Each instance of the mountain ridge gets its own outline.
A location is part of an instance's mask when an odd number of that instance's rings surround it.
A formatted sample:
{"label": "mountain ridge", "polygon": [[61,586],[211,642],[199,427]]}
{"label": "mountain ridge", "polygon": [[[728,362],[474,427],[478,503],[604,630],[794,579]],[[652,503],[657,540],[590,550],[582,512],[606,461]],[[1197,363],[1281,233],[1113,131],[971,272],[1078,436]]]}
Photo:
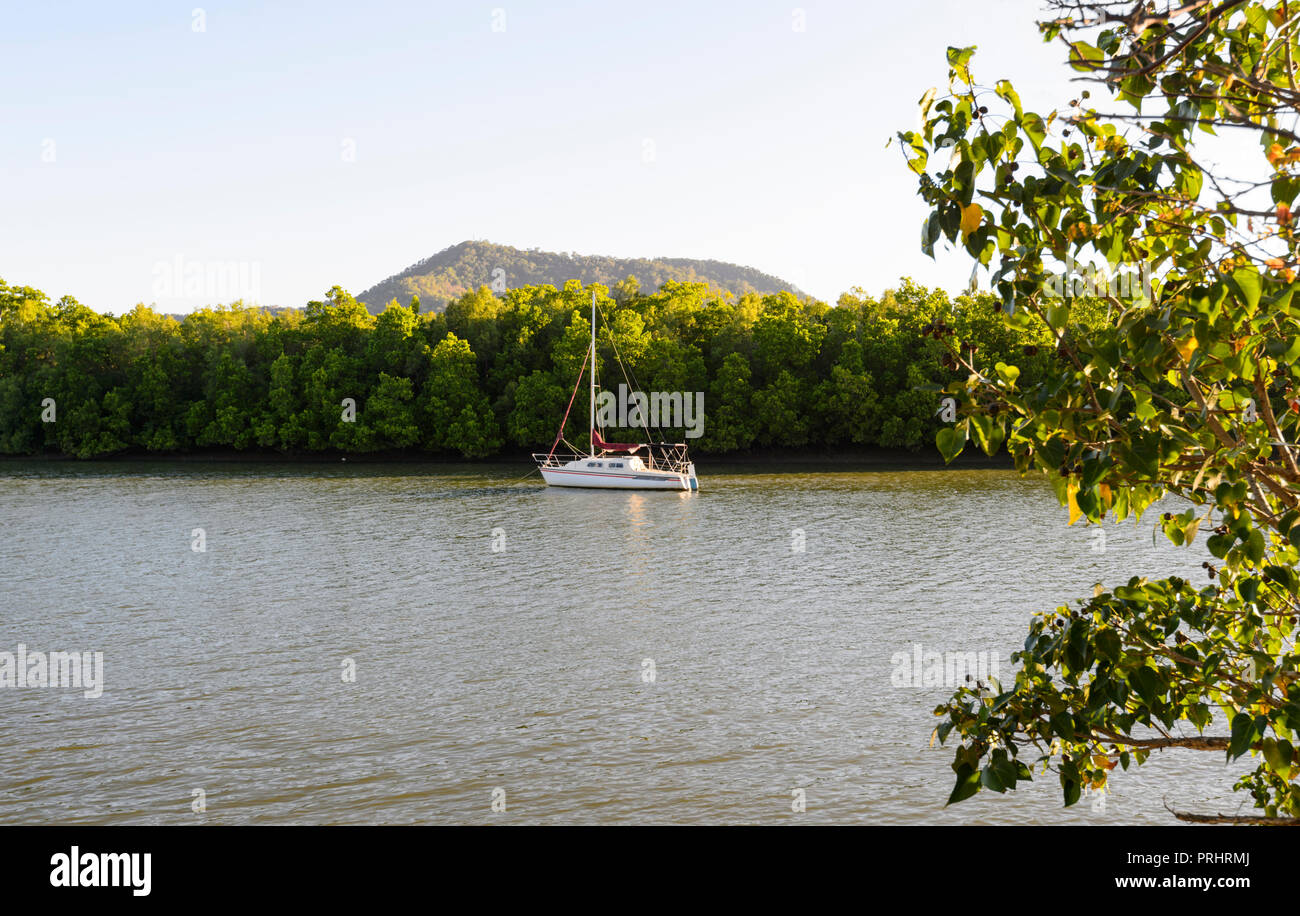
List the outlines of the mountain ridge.
{"label": "mountain ridge", "polygon": [[567,280],[576,279],[585,285],[594,282],[611,287],[632,275],[642,290],[653,291],[669,280],[681,282],[703,282],[717,289],[735,294],[788,291],[800,297],[806,294],[780,278],[746,266],[709,259],[671,258],[621,258],[516,248],[480,240],[466,240],[409,266],[356,296],[373,314],[382,311],[393,298],[405,306],[415,294],[420,297],[423,310],[441,311],[449,300],[484,285],[497,290],[550,283],[560,289]]}

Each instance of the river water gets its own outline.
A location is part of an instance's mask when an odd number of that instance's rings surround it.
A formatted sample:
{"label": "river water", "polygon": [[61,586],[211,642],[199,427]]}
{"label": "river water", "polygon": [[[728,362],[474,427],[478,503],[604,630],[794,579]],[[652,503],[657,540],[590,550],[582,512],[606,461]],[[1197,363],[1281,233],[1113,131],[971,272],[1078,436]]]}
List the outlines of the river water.
{"label": "river water", "polygon": [[1203,548],[1179,549],[1152,535],[1152,523],[1072,529],[1045,484],[1007,471],[767,472],[702,465],[699,494],[547,489],[521,465],[38,463],[0,463],[0,650],[103,652],[103,695],[63,687],[0,688],[0,823],[1171,823],[1170,806],[1228,813],[1250,808],[1230,787],[1235,773],[1216,752],[1170,751],[1112,779],[1109,793],[1064,810],[1054,775],[1001,797],[988,792],[948,809],[951,751],[928,743],[949,686],[902,683],[901,667],[917,652],[976,652],[1008,682],[1030,616],[1136,575],[1203,577]]}

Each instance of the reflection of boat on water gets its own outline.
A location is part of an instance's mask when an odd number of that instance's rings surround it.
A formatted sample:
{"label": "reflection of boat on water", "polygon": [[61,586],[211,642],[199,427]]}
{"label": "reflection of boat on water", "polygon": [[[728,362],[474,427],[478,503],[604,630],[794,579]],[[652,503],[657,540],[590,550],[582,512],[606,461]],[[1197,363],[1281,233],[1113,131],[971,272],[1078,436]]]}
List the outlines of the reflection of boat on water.
{"label": "reflection of boat on water", "polygon": [[694,464],[688,457],[686,443],[645,442],[641,443],[610,443],[601,437],[596,414],[596,299],[593,291],[592,306],[590,356],[589,416],[590,450],[585,456],[571,445],[569,454],[557,454],[556,450],[563,440],[563,431],[587,365],[585,359],[558,434],[549,453],[533,455],[547,485],[592,488],[698,490],[698,484]]}

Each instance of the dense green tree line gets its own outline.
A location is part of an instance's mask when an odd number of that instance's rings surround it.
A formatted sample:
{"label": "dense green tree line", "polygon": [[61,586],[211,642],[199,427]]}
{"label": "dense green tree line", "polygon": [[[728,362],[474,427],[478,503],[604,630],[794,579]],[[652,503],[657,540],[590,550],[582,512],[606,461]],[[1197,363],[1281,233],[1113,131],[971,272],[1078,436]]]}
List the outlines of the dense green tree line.
{"label": "dense green tree line", "polygon": [[[213,448],[364,452],[406,450],[475,457],[551,444],[587,350],[591,291],[595,289],[603,316],[598,351],[600,380],[613,389],[622,379],[614,348],[642,391],[705,391],[704,435],[692,443],[705,453],[777,447],[877,446],[919,448],[933,442],[940,424],[938,387],[953,379],[955,366],[938,335],[952,331],[993,359],[1013,361],[1031,376],[1052,354],[1024,332],[1009,330],[988,296],[955,298],[907,282],[876,300],[855,289],[834,306],[789,294],[722,296],[702,284],[667,283],[657,292],[643,295],[632,281],[614,286],[530,286],[495,295],[485,287],[450,302],[440,315],[393,302],[376,316],[338,287],[303,309],[272,313],[238,304],[199,310],[177,321],[142,305],[119,317],[100,314],[68,297],[51,304],[43,292],[0,283],[0,453],[27,455],[61,453],[86,458],[135,449],[163,452]],[[586,445],[584,398],[565,431],[574,444]],[[356,405],[354,418],[345,419],[347,398]],[[664,437],[680,438],[683,430],[663,430]]]}

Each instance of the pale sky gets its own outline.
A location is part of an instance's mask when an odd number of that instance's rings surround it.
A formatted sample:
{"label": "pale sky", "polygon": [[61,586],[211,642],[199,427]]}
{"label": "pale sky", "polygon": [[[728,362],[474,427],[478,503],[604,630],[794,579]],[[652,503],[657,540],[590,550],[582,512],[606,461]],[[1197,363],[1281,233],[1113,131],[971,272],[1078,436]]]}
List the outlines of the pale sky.
{"label": "pale sky", "polygon": [[916,102],[929,86],[946,86],[945,47],[978,44],[973,70],[980,84],[1011,77],[1028,107],[1046,113],[1075,94],[1061,47],[1042,44],[1033,25],[1039,4],[1014,0],[886,2],[575,2],[263,3],[187,2],[8,4],[0,34],[0,184],[6,217],[0,225],[0,277],[117,314],[142,301],[176,313],[236,297],[207,289],[190,296],[180,283],[188,267],[238,266],[217,279],[267,305],[302,305],[337,283],[355,293],[450,245],[468,239],[586,254],[715,258],[773,273],[830,302],[854,285],[879,293],[905,276],[955,291],[965,287],[971,262],[954,254],[932,262],[918,251],[923,205],[891,135],[918,125]]}

